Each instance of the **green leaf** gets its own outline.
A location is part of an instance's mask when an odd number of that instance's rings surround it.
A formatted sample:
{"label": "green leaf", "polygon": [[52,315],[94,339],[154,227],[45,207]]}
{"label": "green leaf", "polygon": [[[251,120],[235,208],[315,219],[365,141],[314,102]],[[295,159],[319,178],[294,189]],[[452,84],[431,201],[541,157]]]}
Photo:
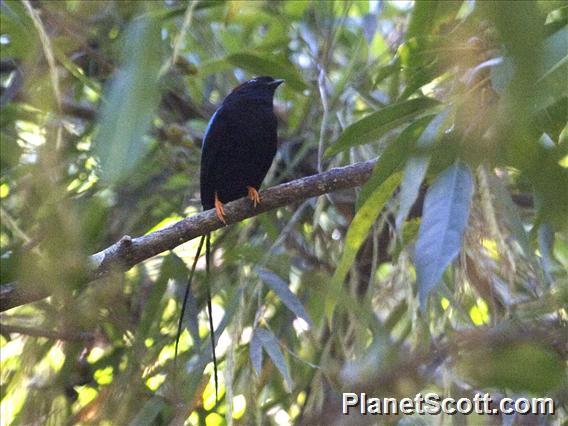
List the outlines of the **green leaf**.
{"label": "green leaf", "polygon": [[540,98],[539,102],[535,102],[534,110],[541,110],[552,105],[561,99],[566,97],[568,93],[568,28],[564,27],[547,38],[543,44],[543,73],[537,82],[537,92]]}
{"label": "green leaf", "polygon": [[362,205],[373,191],[395,172],[399,170],[413,150],[415,143],[434,116],[430,115],[422,118],[411,124],[399,135],[397,139],[388,145],[384,151],[379,157],[373,169],[373,172],[370,178],[362,188],[358,200],[358,205]]}
{"label": "green leaf", "polygon": [[[183,384],[184,397],[190,399],[194,397],[202,380],[203,371],[208,363],[212,361],[211,343],[207,340],[202,343],[197,354],[197,358],[192,360],[185,365],[188,375],[187,382]],[[242,291],[239,290],[235,296],[230,298],[229,304],[226,307],[225,314],[215,331],[215,344],[217,344],[219,338],[223,333],[227,325],[231,320],[235,314],[241,301]]]}
{"label": "green leaf", "polygon": [[400,70],[400,61],[397,55],[389,63],[378,68],[376,75],[373,82],[373,86],[377,86],[379,84],[388,77]]}
{"label": "green leaf", "polygon": [[403,91],[398,98],[399,101],[405,100],[411,96],[419,90],[422,87],[429,83],[438,76],[438,71],[436,68],[436,63],[434,62],[417,68],[411,71],[406,68],[406,74],[408,74],[407,81],[406,85]]}
{"label": "green leaf", "polygon": [[191,336],[195,344],[201,344],[201,339],[199,333],[199,326],[198,317],[199,311],[194,293],[193,293],[191,286],[188,290],[187,307],[185,317],[182,321],[187,321],[188,325],[188,329]]}
{"label": "green leaf", "polygon": [[[364,242],[368,235],[369,231],[393,193],[400,182],[401,177],[401,173],[395,173],[373,191],[357,211],[349,227],[345,240],[344,249],[330,284],[333,294],[340,294],[342,285],[353,262],[361,246]],[[326,301],[326,315],[330,320],[333,313],[334,308],[329,297]]]}
{"label": "green leaf", "polygon": [[[562,67],[566,68],[568,64],[568,28],[564,27],[548,37],[545,41],[543,46],[544,64],[545,72],[540,78],[540,80],[545,79],[552,74],[556,72]],[[565,82],[568,78],[563,71],[563,79]],[[566,90],[565,85],[564,88]]]}
{"label": "green leaf", "polygon": [[[2,154],[0,158],[0,163],[1,167],[0,172],[2,175],[8,171],[13,167],[18,164],[20,160],[20,156],[24,150],[18,144],[18,140],[12,135],[4,131],[0,131],[0,151]],[[2,110],[2,114],[7,114],[6,110],[9,108],[5,108]]]}
{"label": "green leaf", "polygon": [[160,28],[155,20],[141,19],[134,22],[127,31],[123,56],[123,65],[107,89],[106,96],[108,103],[103,106],[98,131],[95,138],[95,149],[100,159],[103,181],[110,184],[117,183],[127,177],[137,165],[147,150],[147,144],[142,140],[150,127],[155,110],[159,103],[158,76],[161,60]]}
{"label": "green leaf", "polygon": [[95,83],[91,79],[84,75],[83,71],[72,61],[68,59],[64,52],[58,47],[54,47],[54,54],[57,60],[76,78],[82,83],[89,88],[98,95],[101,96],[99,85]]}
{"label": "green leaf", "polygon": [[[405,165],[404,176],[401,184],[400,195],[400,204],[396,220],[396,228],[400,229],[417,197],[428,168],[430,158],[422,156],[414,156],[409,159]],[[443,133],[448,115],[448,111],[443,111],[434,118],[428,125],[417,141],[416,145],[421,148],[427,148],[433,146],[438,140]]]}
{"label": "green leaf", "polygon": [[376,141],[388,131],[411,119],[421,113],[439,105],[434,99],[423,97],[413,99],[389,106],[369,115],[347,127],[334,144],[329,147],[325,152],[325,156],[329,157],[355,146],[371,143]]}
{"label": "green leaf", "polygon": [[446,268],[458,254],[461,247],[463,236],[467,225],[473,189],[473,179],[469,167],[464,163],[456,162],[437,177],[429,189],[424,202],[423,215],[415,250],[414,263],[416,268],[419,297],[421,306],[424,307],[428,296],[437,285],[441,278]]}
{"label": "green leaf", "polygon": [[[187,304],[185,314],[182,323],[187,323],[187,327],[195,345],[201,345],[201,339],[199,333],[199,325],[198,318],[199,310],[195,296],[190,285],[188,292]],[[175,279],[179,286],[180,285],[182,290],[179,294],[181,303],[183,303],[183,296],[181,296],[185,290],[188,280],[189,274],[189,270],[184,262],[176,255],[172,251],[164,261],[169,261],[168,269],[171,270],[170,277]]]}
{"label": "green leaf", "polygon": [[135,426],[150,426],[156,424],[156,418],[165,407],[166,409],[166,404],[163,398],[159,396],[154,396],[146,401],[136,416],[128,425]]}
{"label": "green leaf", "polygon": [[296,316],[306,321],[311,328],[313,324],[309,316],[305,310],[302,304],[297,297],[289,288],[287,284],[276,274],[268,270],[259,268],[257,272],[262,281],[271,289],[274,291],[287,308],[291,310]]}
{"label": "green leaf", "polygon": [[258,75],[269,75],[275,78],[281,78],[285,80],[287,85],[298,91],[306,90],[308,86],[303,80],[301,76],[293,65],[289,62],[277,61],[249,53],[238,53],[229,55],[226,59],[228,62],[249,72]]}
{"label": "green leaf", "polygon": [[[423,65],[425,61],[430,62],[436,54],[429,49],[435,43],[433,39],[439,32],[439,27],[455,18],[462,5],[462,1],[442,1],[426,0],[415,2],[410,18],[407,32],[405,37],[407,41],[406,45],[410,50],[407,61],[403,61],[411,75],[414,73],[414,69]],[[427,78],[423,75],[420,79]]]}
{"label": "green leaf", "polygon": [[483,347],[482,350],[465,351],[459,365],[467,376],[471,378],[482,388],[495,388],[506,389],[516,392],[532,392],[538,395],[548,395],[560,386],[566,372],[566,367],[555,352],[549,350],[540,343],[518,342],[511,342],[497,347]]}
{"label": "green leaf", "polygon": [[172,262],[171,255],[167,255],[164,259],[161,266],[159,275],[152,287],[150,294],[145,304],[143,313],[136,334],[138,342],[143,342],[150,330],[152,324],[156,324],[159,317],[159,311],[162,299],[166,289],[168,281],[171,277],[172,269],[171,271]]}
{"label": "green leaf", "polygon": [[[563,28],[550,36],[545,40],[542,47],[543,61],[543,73],[536,82],[537,90],[536,97],[531,104],[532,111],[539,111],[550,106],[568,94],[568,29]],[[504,57],[501,62],[491,67],[491,73],[492,87],[500,94],[505,91],[515,76],[515,69],[513,57]]]}
{"label": "green leaf", "polygon": [[539,249],[541,256],[541,261],[543,270],[546,277],[549,282],[553,282],[553,275],[555,263],[554,258],[553,252],[554,242],[554,233],[552,227],[548,224],[541,224],[538,229],[538,241]]}
{"label": "green leaf", "polygon": [[252,365],[257,375],[260,376],[262,368],[262,361],[263,357],[262,348],[262,342],[258,336],[255,329],[253,333],[249,347],[249,356],[251,360]]}
{"label": "green leaf", "polygon": [[507,218],[508,228],[511,236],[515,238],[523,251],[524,255],[528,260],[535,255],[531,248],[529,238],[527,232],[524,227],[519,212],[518,206],[515,205],[508,190],[503,182],[496,176],[492,173],[488,174],[491,190],[494,194],[494,203],[498,210],[503,212],[505,217]]}
{"label": "green leaf", "polygon": [[408,40],[415,37],[419,38],[427,36],[431,34],[436,21],[436,16],[438,12],[438,8],[441,6],[441,2],[435,1],[420,1],[415,3],[410,16],[406,38]]}
{"label": "green leaf", "polygon": [[294,384],[290,376],[286,362],[280,348],[279,342],[271,331],[264,329],[256,328],[254,334],[261,343],[264,349],[285,380],[289,391],[293,389]]}
{"label": "green leaf", "polygon": [[[509,2],[479,2],[479,10],[495,23],[507,50],[508,54],[512,57],[515,70],[515,77],[517,85],[514,89],[524,91],[529,90],[537,78],[539,68],[542,64],[542,53],[543,28],[536,1],[524,1],[511,8]],[[531,95],[534,90],[530,90]]]}
{"label": "green leaf", "polygon": [[35,54],[36,50],[35,44],[38,36],[33,24],[21,2],[0,2],[0,24],[2,35],[9,37],[10,42],[2,46],[0,50],[0,55],[2,58],[19,59],[25,60]]}

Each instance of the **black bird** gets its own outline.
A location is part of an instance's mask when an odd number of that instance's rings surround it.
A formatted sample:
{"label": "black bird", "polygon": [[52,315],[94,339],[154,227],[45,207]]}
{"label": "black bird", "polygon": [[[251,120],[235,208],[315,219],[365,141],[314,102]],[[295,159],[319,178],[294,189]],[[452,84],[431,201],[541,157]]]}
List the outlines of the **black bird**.
{"label": "black bird", "polygon": [[225,98],[222,105],[213,115],[207,128],[203,143],[201,161],[201,202],[205,210],[215,207],[219,219],[225,224],[223,203],[235,200],[248,194],[255,206],[260,202],[258,190],[271,165],[277,150],[277,121],[273,109],[273,98],[275,90],[284,81],[266,77],[257,77],[238,86]]}
{"label": "black bird", "polygon": [[[200,186],[202,207],[206,210],[215,208],[218,219],[226,224],[223,204],[245,196],[249,197],[255,206],[261,202],[258,190],[271,165],[277,150],[277,120],[273,110],[273,99],[275,91],[283,81],[266,76],[254,78],[238,86],[228,95],[209,121],[202,144]],[[175,359],[177,359],[178,344],[189,291],[196,264],[205,240],[206,275],[209,277],[210,233],[201,238],[187,284],[175,343]],[[215,339],[211,311],[211,297],[208,285],[208,308],[215,379],[215,390],[217,396],[217,363],[215,353]]]}

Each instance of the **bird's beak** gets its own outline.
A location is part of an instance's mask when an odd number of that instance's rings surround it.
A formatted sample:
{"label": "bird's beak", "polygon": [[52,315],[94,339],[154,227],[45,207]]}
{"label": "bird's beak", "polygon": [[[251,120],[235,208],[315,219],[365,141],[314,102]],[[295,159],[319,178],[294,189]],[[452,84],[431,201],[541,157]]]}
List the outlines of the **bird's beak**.
{"label": "bird's beak", "polygon": [[270,83],[270,85],[272,85],[276,87],[277,87],[281,84],[285,82],[285,80],[281,79],[277,79]]}

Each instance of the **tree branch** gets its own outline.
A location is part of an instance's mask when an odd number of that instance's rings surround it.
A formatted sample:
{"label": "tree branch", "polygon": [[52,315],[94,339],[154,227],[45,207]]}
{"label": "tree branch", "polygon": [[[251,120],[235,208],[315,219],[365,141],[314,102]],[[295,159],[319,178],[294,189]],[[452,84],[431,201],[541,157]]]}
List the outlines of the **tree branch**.
{"label": "tree branch", "polygon": [[[223,227],[213,210],[209,210],[180,221],[168,227],[134,239],[126,234],[118,242],[103,250],[90,256],[89,275],[90,280],[98,279],[113,271],[125,271],[137,264],[160,253],[174,248],[186,242]],[[312,197],[344,189],[356,187],[365,183],[371,175],[375,159],[351,165],[332,169],[326,172],[302,178],[272,187],[261,192],[262,203],[255,208],[246,197],[225,205],[226,220],[229,225],[271,210]],[[48,291],[35,289],[32,291],[23,289],[14,283],[1,285],[0,294],[0,311],[4,311],[23,304],[30,303],[48,296]]]}
{"label": "tree branch", "polygon": [[41,328],[20,326],[16,325],[0,324],[0,332],[3,334],[17,334],[38,337],[42,337],[55,340],[74,341],[92,341],[95,337],[94,333],[90,332],[80,332],[58,331],[46,330]]}

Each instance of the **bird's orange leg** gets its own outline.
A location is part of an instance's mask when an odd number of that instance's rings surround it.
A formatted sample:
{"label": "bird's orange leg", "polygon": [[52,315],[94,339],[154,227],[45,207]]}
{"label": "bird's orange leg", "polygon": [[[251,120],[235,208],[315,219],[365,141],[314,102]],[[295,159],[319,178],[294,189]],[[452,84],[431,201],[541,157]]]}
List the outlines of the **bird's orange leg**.
{"label": "bird's orange leg", "polygon": [[251,186],[247,186],[248,193],[248,197],[250,198],[253,203],[253,206],[256,208],[259,203],[260,205],[261,200],[260,195],[257,190],[253,187]]}
{"label": "bird's orange leg", "polygon": [[214,203],[216,214],[219,219],[223,224],[227,225],[227,223],[225,217],[225,213],[224,209],[223,204],[219,199],[217,193],[218,192],[215,192],[214,197]]}

